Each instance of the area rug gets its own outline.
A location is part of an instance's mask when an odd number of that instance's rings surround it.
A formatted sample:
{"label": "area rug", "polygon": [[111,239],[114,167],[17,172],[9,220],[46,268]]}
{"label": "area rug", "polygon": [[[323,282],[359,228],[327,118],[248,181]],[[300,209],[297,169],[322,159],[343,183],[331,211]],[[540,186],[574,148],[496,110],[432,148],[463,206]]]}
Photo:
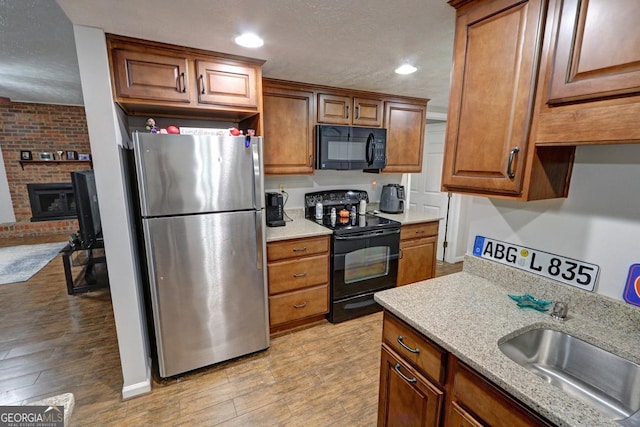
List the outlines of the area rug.
{"label": "area rug", "polygon": [[33,245],[24,245],[0,248],[0,285],[27,281],[51,261],[68,242],[57,242],[55,243],[49,243]]}

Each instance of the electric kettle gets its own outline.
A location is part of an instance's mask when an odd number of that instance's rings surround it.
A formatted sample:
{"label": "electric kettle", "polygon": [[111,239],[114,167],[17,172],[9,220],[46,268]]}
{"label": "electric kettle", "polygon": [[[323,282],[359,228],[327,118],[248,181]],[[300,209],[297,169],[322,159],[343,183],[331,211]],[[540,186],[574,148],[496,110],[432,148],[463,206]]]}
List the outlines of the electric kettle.
{"label": "electric kettle", "polygon": [[380,205],[379,207],[381,212],[394,214],[403,213],[404,209],[405,193],[404,186],[396,184],[388,184],[383,186],[381,196]]}

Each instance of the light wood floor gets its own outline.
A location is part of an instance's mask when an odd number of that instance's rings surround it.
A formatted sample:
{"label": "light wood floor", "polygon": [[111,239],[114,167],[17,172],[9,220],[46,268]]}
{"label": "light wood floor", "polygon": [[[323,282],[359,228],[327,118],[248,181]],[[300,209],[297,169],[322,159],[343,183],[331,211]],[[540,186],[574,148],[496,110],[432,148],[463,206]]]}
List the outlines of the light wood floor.
{"label": "light wood floor", "polygon": [[[335,325],[327,323],[273,338],[267,351],[198,371],[178,378],[154,383],[152,394],[125,401],[121,400],[122,377],[109,290],[74,296],[67,296],[61,257],[58,256],[28,282],[0,286],[0,405],[15,405],[66,392],[73,392],[77,403],[70,424],[77,426],[148,426],[152,425],[267,426],[372,426],[376,425],[381,328],[382,314],[378,313]],[[65,240],[67,236],[63,237],[2,240],[0,246]],[[461,265],[437,264],[438,275],[461,271]]]}

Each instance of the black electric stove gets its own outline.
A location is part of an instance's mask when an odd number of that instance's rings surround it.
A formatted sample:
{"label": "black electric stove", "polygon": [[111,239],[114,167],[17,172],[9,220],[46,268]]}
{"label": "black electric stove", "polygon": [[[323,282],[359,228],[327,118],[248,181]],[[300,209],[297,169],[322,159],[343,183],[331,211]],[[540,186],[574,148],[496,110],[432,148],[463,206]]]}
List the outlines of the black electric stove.
{"label": "black electric stove", "polygon": [[337,216],[332,218],[330,214],[324,214],[322,220],[316,220],[313,218],[310,219],[319,224],[331,229],[338,235],[348,233],[390,228],[391,227],[399,227],[399,222],[385,218],[370,214],[361,215],[359,214],[349,216],[351,217],[344,218]]}
{"label": "black electric stove", "polygon": [[[305,217],[317,223],[333,230],[335,234],[340,234],[399,227],[400,223],[396,221],[370,214],[363,214],[358,212],[360,200],[364,200],[369,203],[368,192],[360,190],[331,190],[329,191],[310,193],[305,194]],[[315,219],[316,209],[316,205],[319,201],[323,206],[323,215],[321,220]],[[345,210],[350,213],[348,217],[341,217],[339,214],[341,210]],[[336,214],[334,218],[331,214],[331,209],[335,209]]]}
{"label": "black electric stove", "polygon": [[[331,244],[331,263],[330,306],[329,321],[337,323],[381,310],[380,306],[374,301],[374,293],[395,286],[397,277],[399,253],[400,222],[369,214],[358,213],[360,200],[368,201],[368,192],[359,190],[334,190],[324,192],[309,193],[305,194],[305,215],[308,219],[333,230]],[[318,202],[323,204],[322,219],[315,220],[316,206]],[[344,217],[339,214],[342,209],[350,214]],[[335,215],[330,214],[335,208]]]}

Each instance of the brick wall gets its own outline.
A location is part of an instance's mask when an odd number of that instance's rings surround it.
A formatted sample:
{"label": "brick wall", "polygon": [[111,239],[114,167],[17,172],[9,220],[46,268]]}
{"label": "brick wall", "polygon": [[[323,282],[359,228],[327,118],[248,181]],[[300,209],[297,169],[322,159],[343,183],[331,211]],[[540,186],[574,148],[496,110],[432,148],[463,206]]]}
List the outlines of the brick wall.
{"label": "brick wall", "polygon": [[0,238],[12,237],[39,236],[76,232],[78,228],[77,220],[65,220],[30,222],[31,212],[27,188],[28,183],[70,182],[70,172],[89,169],[89,163],[71,163],[27,164],[22,168],[19,163],[21,150],[31,151],[33,158],[37,159],[37,152],[75,151],[79,153],[90,153],[90,148],[84,107],[7,102],[0,102],[0,146],[3,155],[16,222],[0,224]]}

